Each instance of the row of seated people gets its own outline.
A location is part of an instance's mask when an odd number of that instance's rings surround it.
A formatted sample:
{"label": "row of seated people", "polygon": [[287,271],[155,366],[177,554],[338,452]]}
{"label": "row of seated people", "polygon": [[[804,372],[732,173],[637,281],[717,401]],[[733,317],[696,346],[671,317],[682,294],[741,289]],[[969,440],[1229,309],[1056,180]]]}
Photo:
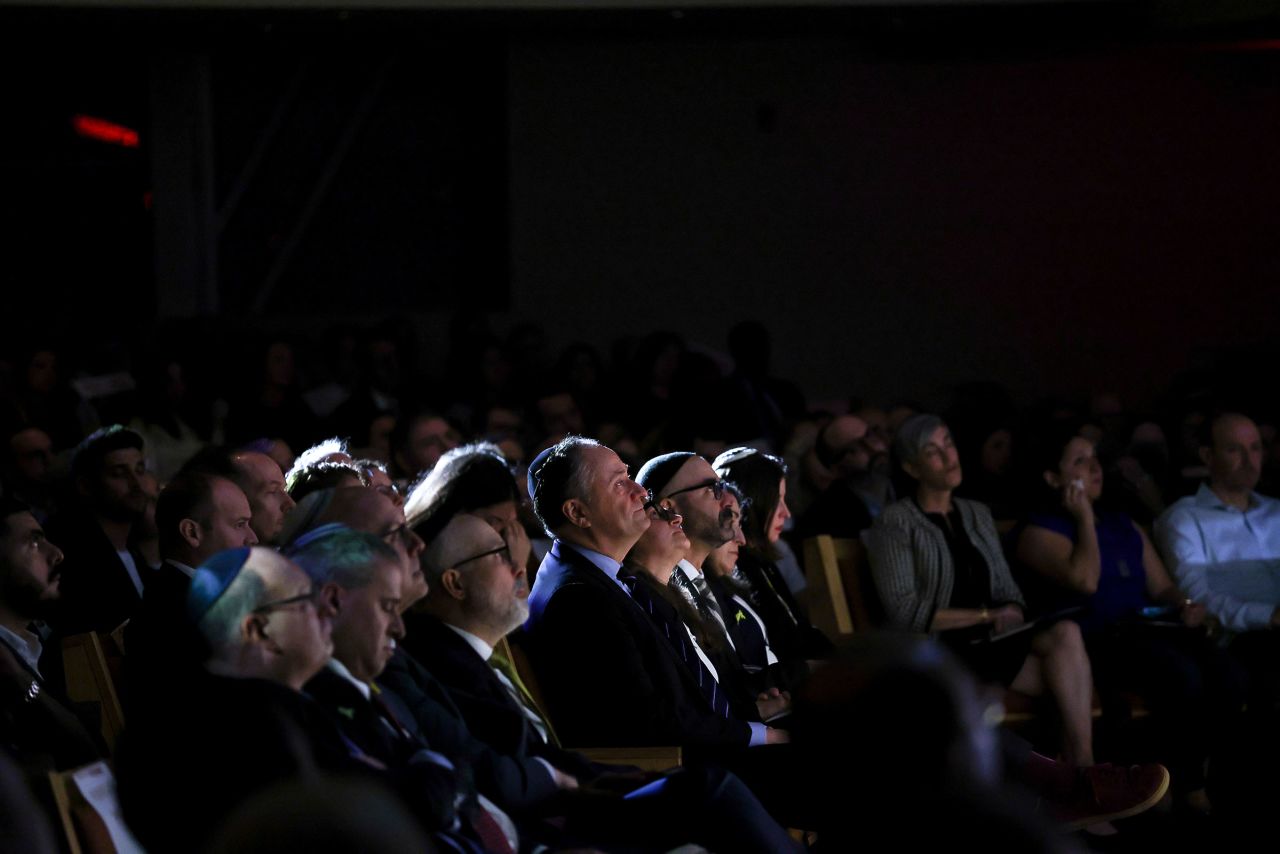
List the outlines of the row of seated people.
{"label": "row of seated people", "polygon": [[[902,424],[894,439],[893,457],[906,497],[888,507],[863,535],[881,609],[889,626],[936,635],[984,679],[1025,693],[1050,695],[1059,713],[1065,753],[1086,764],[1092,757],[1091,694],[1096,684],[1105,712],[1125,712],[1125,693],[1137,693],[1151,709],[1152,754],[1170,767],[1178,803],[1191,810],[1207,814],[1206,769],[1214,758],[1224,792],[1249,787],[1256,772],[1240,769],[1238,756],[1250,733],[1272,728],[1277,705],[1275,621],[1280,612],[1275,575],[1280,549],[1280,529],[1273,521],[1277,503],[1254,493],[1260,472],[1261,442],[1256,425],[1242,414],[1225,412],[1206,422],[1201,447],[1210,479],[1197,493],[1174,504],[1155,523],[1158,550],[1147,532],[1124,513],[1095,509],[1104,484],[1093,441],[1068,424],[1041,432],[1034,455],[1043,486],[1037,506],[1002,540],[986,506],[954,496],[964,476],[949,428],[935,415],[916,415]],[[1024,624],[1029,614],[1042,616],[1021,632],[1006,634]]]}
{"label": "row of seated people", "polygon": [[[777,462],[742,448],[711,464],[693,454],[663,455],[642,468],[637,486],[615,454],[590,440],[571,439],[546,452],[531,468],[529,491],[539,517],[555,540],[529,594],[526,539],[516,516],[521,492],[496,448],[462,448],[423,481],[404,506],[339,454],[327,453],[311,476],[292,478],[318,488],[297,502],[280,499],[284,476],[247,452],[201,456],[164,488],[158,508],[167,563],[149,582],[126,636],[125,679],[129,724],[119,758],[121,795],[130,825],[150,850],[197,848],[241,802],[275,782],[322,771],[375,777],[400,796],[440,845],[514,851],[526,842],[662,845],[688,840],[734,850],[784,850],[791,845],[780,824],[824,830],[835,840],[849,819],[833,794],[847,774],[833,743],[806,741],[802,714],[787,715],[818,673],[848,674],[814,666],[832,647],[811,625],[766,562],[736,560],[744,502],[724,477],[751,483],[750,465]],[[55,616],[66,565],[33,516],[14,504],[5,508],[5,664],[12,683],[39,701],[7,709],[6,745],[15,756],[54,768],[72,767],[102,753],[57,700],[57,687],[42,676],[41,642],[32,621]],[[1063,818],[1076,822],[1130,814],[1154,804],[1168,783],[1163,767],[1112,769],[1051,762],[1001,738],[1013,774],[1059,805]],[[689,758],[686,770],[651,781],[628,769],[602,767],[557,746],[681,744]],[[907,803],[920,785],[917,732],[889,734],[905,761],[864,768],[881,799]],[[80,471],[129,472],[137,449],[127,431],[107,430],[81,449]],[[494,651],[528,615],[524,641],[547,699],[547,718]],[[747,517],[776,538],[785,505],[781,494]],[[962,779],[981,779],[991,757],[974,756]]]}

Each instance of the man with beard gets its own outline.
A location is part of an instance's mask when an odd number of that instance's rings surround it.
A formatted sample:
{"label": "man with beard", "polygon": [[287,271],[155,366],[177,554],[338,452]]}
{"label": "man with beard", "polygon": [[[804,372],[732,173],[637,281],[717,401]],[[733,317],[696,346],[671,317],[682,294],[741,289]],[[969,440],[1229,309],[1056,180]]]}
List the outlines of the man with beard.
{"label": "man with beard", "polygon": [[81,723],[54,695],[61,693],[56,686],[46,682],[39,665],[43,641],[32,625],[46,616],[59,597],[59,581],[62,552],[49,539],[27,508],[9,499],[0,499],[0,743],[29,771],[40,774],[52,770],[66,770],[96,760],[103,754],[98,744]]}
{"label": "man with beard", "polygon": [[131,430],[115,425],[94,432],[81,443],[72,457],[71,473],[78,504],[49,524],[51,537],[66,547],[66,560],[62,568],[62,604],[53,624],[64,636],[89,631],[110,632],[135,614],[141,603],[145,582],[151,571],[141,556],[129,547],[130,535],[147,508],[146,474],[142,436]]}
{"label": "man with beard", "polygon": [[[645,843],[665,850],[690,839],[714,850],[755,851],[787,851],[794,846],[738,777],[718,769],[691,766],[668,774],[649,785],[629,769],[600,765],[561,747],[553,727],[505,656],[496,649],[504,637],[522,623],[528,614],[525,554],[514,552],[495,529],[475,515],[455,515],[423,553],[430,592],[417,613],[408,613],[405,644],[446,686],[472,733],[537,777],[548,776],[564,793],[540,803],[543,813],[552,808],[567,818],[569,837],[596,843]],[[473,765],[479,781],[483,769]]]}

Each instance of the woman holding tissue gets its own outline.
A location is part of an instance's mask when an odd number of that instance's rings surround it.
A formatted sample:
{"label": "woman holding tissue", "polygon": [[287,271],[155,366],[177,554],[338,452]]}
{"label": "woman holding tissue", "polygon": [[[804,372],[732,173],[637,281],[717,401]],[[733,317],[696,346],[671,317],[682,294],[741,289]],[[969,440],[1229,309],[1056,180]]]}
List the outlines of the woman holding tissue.
{"label": "woman holding tissue", "polygon": [[1145,532],[1124,514],[1094,508],[1103,488],[1103,475],[1092,441],[1079,435],[1074,425],[1060,425],[1042,432],[1029,459],[1044,509],[1031,514],[1016,535],[1016,559],[1040,583],[1051,606],[1085,605],[1078,617],[1106,715],[1128,709],[1118,692],[1137,692],[1151,709],[1158,759],[1169,767],[1175,792],[1184,808],[1206,814],[1210,806],[1203,786],[1213,733],[1223,733],[1243,705],[1243,678],[1226,657],[1209,642],[1203,630],[1206,609],[1180,593]]}

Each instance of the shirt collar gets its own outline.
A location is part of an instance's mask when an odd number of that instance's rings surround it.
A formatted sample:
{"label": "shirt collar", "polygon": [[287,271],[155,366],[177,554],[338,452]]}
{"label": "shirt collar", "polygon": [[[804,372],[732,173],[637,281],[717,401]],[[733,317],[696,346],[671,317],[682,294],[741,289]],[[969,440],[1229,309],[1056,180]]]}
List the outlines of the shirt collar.
{"label": "shirt collar", "polygon": [[[1211,488],[1208,483],[1204,482],[1200,486],[1195,495],[1195,503],[1200,506],[1209,507],[1230,511],[1241,512],[1236,508],[1225,503]],[[1256,492],[1250,492],[1248,510],[1252,510],[1261,504],[1261,496]]]}
{"label": "shirt collar", "polygon": [[179,570],[189,578],[193,578],[196,570],[192,567],[186,564],[171,558],[166,561],[172,566]]}
{"label": "shirt collar", "polygon": [[38,666],[38,662],[43,650],[43,646],[40,637],[31,631],[24,629],[20,632],[15,632],[7,627],[0,625],[0,636],[19,656],[27,667],[42,679]]}
{"label": "shirt collar", "polygon": [[326,666],[335,674],[352,684],[361,694],[367,700],[371,700],[371,690],[369,685],[355,678],[344,664],[335,658],[330,658]]}
{"label": "shirt collar", "polygon": [[487,662],[493,654],[493,647],[482,639],[475,635],[449,623],[444,623],[445,626],[460,636],[481,658]]}
{"label": "shirt collar", "polygon": [[687,559],[682,559],[677,565],[676,569],[681,572],[691,581],[693,581],[702,575],[702,572],[691,564]]}
{"label": "shirt collar", "polygon": [[561,540],[562,545],[573,549],[603,572],[612,580],[617,582],[621,563],[608,556],[582,546]]}

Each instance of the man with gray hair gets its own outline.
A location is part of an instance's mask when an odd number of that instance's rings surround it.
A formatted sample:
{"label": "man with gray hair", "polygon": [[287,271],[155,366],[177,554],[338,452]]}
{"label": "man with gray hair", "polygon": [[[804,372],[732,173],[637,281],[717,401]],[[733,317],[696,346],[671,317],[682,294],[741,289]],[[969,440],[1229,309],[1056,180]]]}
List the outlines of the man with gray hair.
{"label": "man with gray hair", "polygon": [[350,750],[319,708],[300,692],[303,685],[323,666],[329,655],[331,610],[306,574],[287,559],[264,547],[242,547],[217,553],[196,570],[185,606],[186,617],[204,645],[203,669],[170,682],[166,691],[150,691],[131,710],[130,726],[122,742],[117,764],[121,802],[127,822],[149,851],[182,850],[198,848],[239,804],[279,781],[312,775],[316,769],[372,771],[367,762]]}
{"label": "man with gray hair", "polygon": [[[327,710],[347,740],[403,780],[418,782],[417,811],[430,810],[428,825],[431,829],[461,830],[493,852],[517,851],[520,834],[511,818],[489,799],[470,790],[453,761],[431,748],[402,699],[375,684],[405,634],[400,614],[406,573],[403,555],[376,534],[352,530],[339,523],[328,523],[297,536],[288,552],[322,590],[321,596],[333,607],[333,655],[306,685],[306,691]],[[386,501],[385,496],[369,491],[371,495]]]}

